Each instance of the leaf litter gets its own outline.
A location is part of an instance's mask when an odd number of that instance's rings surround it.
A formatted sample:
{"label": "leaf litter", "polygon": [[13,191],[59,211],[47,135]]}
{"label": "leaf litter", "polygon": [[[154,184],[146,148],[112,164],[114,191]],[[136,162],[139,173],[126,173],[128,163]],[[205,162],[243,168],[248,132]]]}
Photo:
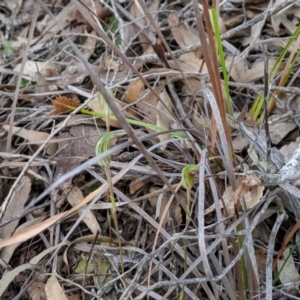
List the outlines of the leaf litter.
{"label": "leaf litter", "polygon": [[[299,146],[298,135],[298,69],[297,35],[293,43],[288,44],[300,25],[300,5],[294,1],[224,1],[216,5],[216,20],[213,9],[203,2],[199,7],[196,1],[113,1],[102,3],[94,0],[74,1],[18,1],[3,1],[0,6],[0,54],[1,140],[0,247],[1,269],[0,294],[2,298],[43,299],[112,299],[220,299],[278,298],[289,293],[299,296],[298,285],[286,286],[299,280],[298,256],[297,237],[299,210],[298,181],[266,183],[261,175],[281,174],[284,163],[290,166]],[[100,136],[108,131],[118,134],[118,139],[110,151],[110,178],[95,158],[95,147]],[[189,191],[181,187],[182,169],[189,164],[200,165],[193,186]],[[229,79],[228,85],[221,66],[222,60],[214,35],[213,23],[218,24]],[[265,93],[268,99],[274,99],[275,107],[270,109],[266,129],[262,102],[255,101]],[[228,90],[233,113],[225,106]],[[268,207],[261,209],[271,198],[275,199]],[[283,58],[279,61],[282,50],[288,46]],[[143,144],[133,143],[133,137],[138,138]],[[105,85],[106,95],[97,88]],[[268,274],[279,279],[274,284]],[[277,251],[284,255],[275,261]],[[114,113],[116,108],[126,119]],[[283,219],[276,217],[276,213],[283,214]],[[294,256],[287,256],[292,248]],[[113,217],[115,211],[118,227]],[[242,270],[248,270],[245,278]],[[36,18],[27,16],[36,13]]]}

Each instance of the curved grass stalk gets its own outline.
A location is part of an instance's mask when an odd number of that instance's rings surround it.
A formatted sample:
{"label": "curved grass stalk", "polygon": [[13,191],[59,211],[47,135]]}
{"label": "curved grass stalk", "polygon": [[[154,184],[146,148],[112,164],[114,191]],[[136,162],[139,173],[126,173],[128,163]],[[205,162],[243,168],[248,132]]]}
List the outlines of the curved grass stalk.
{"label": "curved grass stalk", "polygon": [[[199,173],[199,166],[194,164],[189,164],[184,167],[181,173],[181,184],[186,190],[186,229],[187,229],[191,220],[191,210],[190,206],[191,200],[191,190],[194,184],[195,175]],[[188,243],[186,239],[185,242],[185,246],[184,267],[184,271],[186,271],[187,267],[187,249]],[[182,288],[180,294],[180,299],[183,299],[184,295],[184,288]]]}
{"label": "curved grass stalk", "polygon": [[[119,248],[121,267],[122,274],[124,274],[124,268],[122,250],[120,235],[117,217],[117,211],[116,204],[114,196],[112,180],[111,179],[111,175],[109,166],[111,158],[109,157],[108,157],[98,162],[100,163],[98,164],[103,167],[105,171],[106,177],[109,187],[108,197],[112,205],[112,207],[111,211],[116,232]],[[117,140],[118,136],[111,132],[107,132],[107,133],[102,134],[98,140],[95,147],[95,154],[98,155],[110,149],[112,146]]]}

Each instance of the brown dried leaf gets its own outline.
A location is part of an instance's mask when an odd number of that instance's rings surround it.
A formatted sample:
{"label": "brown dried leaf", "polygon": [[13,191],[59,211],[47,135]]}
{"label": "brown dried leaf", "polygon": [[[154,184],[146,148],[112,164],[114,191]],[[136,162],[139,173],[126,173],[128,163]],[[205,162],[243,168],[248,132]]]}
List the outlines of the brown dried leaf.
{"label": "brown dried leaf", "polygon": [[71,99],[64,96],[58,95],[53,102],[54,107],[54,111],[53,114],[56,115],[66,112],[70,110],[71,109],[66,106],[78,107],[81,104],[79,100],[77,99]]}
{"label": "brown dried leaf", "polygon": [[[137,99],[141,99],[136,103],[136,106],[144,116],[143,121],[149,123],[156,124],[157,120],[157,109],[156,109],[158,101],[156,97],[150,90],[146,89],[147,90],[142,91]],[[159,86],[154,87],[154,92],[155,90],[156,94],[160,94],[162,92],[163,88],[161,85]],[[152,131],[149,129],[145,129],[150,132]]]}
{"label": "brown dried leaf", "polygon": [[[1,278],[0,283],[0,298],[9,285],[19,273],[29,269],[29,270],[34,269],[35,265],[37,265],[42,258],[43,258],[54,250],[58,247],[62,245],[60,244],[59,244],[52,247],[46,249],[39,254],[35,257],[30,260],[30,262],[22,265],[20,265],[11,271],[8,272]],[[0,243],[2,242],[1,240]]]}
{"label": "brown dried leaf", "polygon": [[177,204],[174,209],[174,219],[176,224],[181,224],[182,222],[182,215],[181,208],[179,204]]}
{"label": "brown dried leaf", "polygon": [[[223,194],[223,199],[225,203],[228,213],[232,215],[234,214],[234,204],[237,199],[241,197],[244,197],[246,206],[242,209],[247,209],[251,208],[257,204],[263,196],[264,186],[257,186],[257,184],[254,178],[254,180],[246,178],[243,179],[246,183],[242,182],[239,187],[236,191],[232,192],[232,188],[231,186],[227,186],[224,193]],[[205,215],[211,213],[215,208],[215,203],[205,210]],[[220,207],[223,208],[223,204],[221,200],[220,203]],[[249,183],[246,187],[247,182],[249,182]]]}
{"label": "brown dried leaf", "polygon": [[249,140],[246,138],[240,133],[238,133],[238,135],[233,139],[232,144],[233,142],[233,147],[236,152],[240,152],[249,146]]}
{"label": "brown dried leaf", "polygon": [[[39,94],[43,94],[52,91],[56,91],[57,89],[57,85],[52,84],[57,82],[57,80],[51,81],[48,80],[55,77],[59,78],[58,77],[58,73],[53,69],[45,68],[40,72],[40,71],[37,72],[37,76],[36,93]],[[43,101],[48,97],[45,95],[34,95],[35,99],[39,101]]]}
{"label": "brown dried leaf", "polygon": [[[47,25],[41,33],[42,39],[39,41],[42,45],[60,31],[60,28],[66,28],[75,18],[76,9],[75,5],[71,2],[69,4],[63,7],[63,8],[57,16],[53,20],[52,17],[49,21],[49,16],[47,15],[44,17],[48,20],[45,21],[43,20],[40,22],[48,24]],[[88,4],[87,0],[83,0],[84,4]],[[39,26],[38,23],[37,26]]]}
{"label": "brown dried leaf", "polygon": [[[288,30],[291,35],[295,32],[296,28],[296,26],[287,18],[287,14],[290,14],[289,10],[282,10],[280,11],[271,17],[272,25],[273,28],[276,34],[277,33],[278,34],[280,30],[280,24],[281,24]],[[276,0],[273,5],[273,9],[281,5],[286,1],[282,0]],[[296,15],[300,10],[296,7],[292,8],[292,13]]]}
{"label": "brown dried leaf", "polygon": [[137,99],[144,86],[144,84],[139,78],[137,81],[133,82],[127,87],[127,92],[126,90],[125,94],[123,98],[123,101],[129,104],[136,102]]}
{"label": "brown dried leaf", "polygon": [[[169,221],[174,220],[178,226],[182,221],[181,210],[179,204],[175,202],[177,201],[173,201],[168,212],[164,221],[164,224]],[[158,205],[159,195],[152,196],[148,198],[149,202],[150,202],[151,206],[157,209],[159,213],[159,218],[161,218],[165,208],[169,200],[169,196],[171,196],[167,193],[165,193],[162,198],[161,201],[161,205],[159,208]],[[156,186],[152,186],[148,192],[152,193],[160,189],[160,188]],[[180,190],[178,194],[181,198],[185,199],[185,193],[180,193]],[[184,199],[183,202],[185,202]]]}
{"label": "brown dried leaf", "polygon": [[255,255],[257,262],[259,277],[261,278],[265,278],[266,272],[266,253],[262,253],[262,252],[257,251],[256,250]]}
{"label": "brown dried leaf", "polygon": [[[80,63],[73,63],[69,65],[68,65],[61,75],[62,75],[62,83],[66,85],[71,84],[80,84],[85,78],[89,74],[86,68]],[[96,71],[99,72],[99,71],[100,70]]]}
{"label": "brown dried leaf", "polygon": [[295,141],[288,144],[286,144],[280,148],[280,152],[284,155],[285,159],[285,163],[286,163],[291,159],[294,154],[295,150],[296,150],[300,143],[300,137],[298,137]]}
{"label": "brown dried leaf", "polygon": [[[95,13],[98,17],[98,18],[103,20],[107,17],[108,17],[110,13],[107,7],[102,6],[100,3],[96,2],[94,3],[96,12]],[[87,21],[78,9],[75,14],[75,17],[78,23],[83,23],[86,25],[86,29],[89,33],[92,29],[92,27],[88,21],[88,19]]]}
{"label": "brown dried leaf", "polygon": [[[138,25],[137,28],[138,26],[137,32],[140,31],[140,28],[144,28],[150,23],[146,17],[138,1],[134,0],[136,1],[132,1],[132,3],[130,7],[130,14],[134,16],[135,21]],[[143,49],[143,53],[144,55],[148,54],[152,54],[155,53],[151,44],[151,42],[154,43],[155,37],[152,26],[150,26],[150,32],[142,33],[139,36],[140,43]],[[160,0],[156,0],[151,2],[150,6],[148,8],[149,11],[152,15],[155,21],[157,18],[157,14],[159,10],[160,2]]]}
{"label": "brown dried leaf", "polygon": [[173,35],[175,39],[175,40],[181,48],[185,48],[199,42],[199,37],[196,35],[192,34],[192,29],[190,28],[186,25],[182,23],[179,23],[179,19],[175,13],[171,13],[168,17],[168,22]]}
{"label": "brown dried leaf", "polygon": [[137,181],[139,182],[134,182],[130,183],[129,188],[130,186],[130,192],[131,196],[133,194],[144,186],[147,183],[144,181]]}
{"label": "brown dried leaf", "polygon": [[[190,91],[185,84],[182,88],[182,90],[184,93],[189,92],[194,92],[200,89],[199,88],[199,87],[201,84],[200,80],[192,78],[187,78],[188,85],[190,89]],[[199,98],[198,94],[196,96],[198,101]],[[202,97],[201,93],[199,93],[200,96]],[[203,99],[202,102],[200,103],[203,103]]]}
{"label": "brown dried leaf", "polygon": [[[28,198],[31,188],[31,181],[29,177],[25,176],[23,176],[17,186],[15,190],[15,192],[5,212],[3,217],[2,222],[5,222],[17,216],[20,216],[23,212],[26,201],[27,202]],[[0,228],[0,234],[1,238],[6,238],[10,236],[13,232],[18,224],[19,220],[15,220],[4,226],[4,227]]]}
{"label": "brown dried leaf", "polygon": [[[67,173],[81,164],[85,160],[90,157],[95,155],[95,146],[100,134],[106,131],[102,128],[98,128],[98,131],[95,126],[85,125],[73,125],[68,132],[60,133],[59,138],[63,141],[58,144],[59,155],[58,153],[56,171],[54,176],[54,180],[56,180],[60,177]],[[65,193],[71,189],[72,183],[72,177],[60,187],[63,191]],[[57,198],[57,194],[58,190],[56,189],[51,193],[52,198],[58,208],[62,204]]]}
{"label": "brown dried leaf", "polygon": [[4,0],[4,1],[8,8],[12,11],[14,16],[15,16],[19,13],[21,6],[22,8],[22,2],[24,1],[20,0]]}
{"label": "brown dried leaf", "polygon": [[[284,122],[280,122],[272,123],[269,127],[269,131],[271,142],[276,145],[278,145],[286,135],[297,127],[297,126],[294,122],[290,121],[286,121]],[[271,119],[270,117],[270,121],[271,121],[273,117],[274,119],[279,116],[274,115],[273,114]]]}
{"label": "brown dried leaf", "polygon": [[29,263],[28,263],[26,264],[20,265],[11,271],[8,272],[1,278],[0,283],[0,296],[2,296],[6,289],[9,285],[19,273],[24,271],[28,269],[32,270],[34,267],[35,266]]}
{"label": "brown dried leaf", "polygon": [[239,82],[241,77],[245,74],[245,72],[249,69],[247,64],[245,60],[241,60],[236,63],[234,61],[234,56],[227,55],[226,60],[227,66],[229,63],[229,69],[230,71],[229,76],[233,78],[234,81]]}
{"label": "brown dried leaf", "polygon": [[84,56],[88,61],[89,59],[93,53],[94,52],[97,40],[97,37],[95,31],[92,31],[87,37],[85,41],[83,46],[84,52]]}
{"label": "brown dried leaf", "polygon": [[[15,243],[17,244],[10,245],[6,247],[3,248],[1,252],[0,258],[8,264],[15,250],[21,243]],[[46,216],[40,216],[42,217],[35,218],[26,222],[19,226],[18,227],[15,231],[14,234],[16,234],[23,231],[32,226],[36,224],[38,224],[44,220],[45,220]]]}
{"label": "brown dried leaf", "polygon": [[[246,83],[256,80],[263,77],[264,75],[264,61],[262,60],[255,62],[251,69],[247,70],[243,75],[242,73],[239,79],[239,82]],[[276,60],[274,59],[269,59],[268,66],[268,73],[270,73],[272,69],[276,62]]]}
{"label": "brown dried leaf", "polygon": [[238,14],[240,15],[236,15],[229,19],[224,22],[224,24],[226,27],[227,28],[231,28],[238,25],[242,23],[245,17],[244,14]]}
{"label": "brown dried leaf", "polygon": [[197,111],[197,106],[195,103],[194,108],[194,112],[192,118],[192,123],[199,132],[206,134],[208,134],[210,129],[210,120],[207,118],[202,116],[204,115],[198,112]]}
{"label": "brown dried leaf", "polygon": [[[49,134],[44,132],[40,132],[32,130],[28,130],[20,127],[13,126],[12,131],[12,133],[18,136],[27,140],[32,143],[36,143],[38,144],[45,141],[48,138]],[[48,155],[53,155],[56,153],[57,149],[57,144],[52,143],[47,147],[45,148]],[[4,129],[8,131],[9,129],[9,125],[3,125],[3,129]]]}
{"label": "brown dried leaf", "polygon": [[207,71],[206,64],[203,64],[203,60],[197,57],[195,53],[194,52],[191,52],[183,54],[177,59],[177,63],[173,61],[168,61],[170,68],[174,69],[178,69],[178,65],[181,71],[190,73],[191,72],[198,72],[200,71],[200,67],[203,65],[201,72],[202,73],[207,73]]}
{"label": "brown dried leaf", "polygon": [[34,237],[63,218],[66,214],[67,213],[61,213],[44,221],[38,224],[36,224],[25,230],[23,230],[17,233],[12,236],[7,238],[0,241],[0,247],[4,247],[15,244],[23,242],[33,237]]}
{"label": "brown dried leaf", "polygon": [[125,70],[124,64],[115,58],[108,56],[106,56],[104,60],[104,67],[109,70],[117,70],[121,72]]}
{"label": "brown dried leaf", "polygon": [[45,284],[42,282],[38,281],[34,281],[28,288],[28,292],[30,293],[31,300],[47,300],[45,290]]}
{"label": "brown dried leaf", "polygon": [[[88,210],[86,213],[86,208],[83,207],[77,210],[78,214],[81,215],[84,213],[85,215],[82,221],[83,221],[92,232],[95,235],[101,233],[101,229],[98,222],[96,218],[91,210]],[[68,201],[73,207],[81,202],[84,198],[82,193],[80,189],[76,186],[75,185],[69,193],[68,192],[67,199]]]}
{"label": "brown dried leaf", "polygon": [[283,284],[288,284],[292,282],[296,282],[300,280],[300,275],[297,270],[295,264],[292,254],[288,259],[288,256],[291,250],[288,246],[277,261],[277,267],[278,271],[283,267],[282,271],[280,272],[279,277],[282,285]]}
{"label": "brown dried leaf", "polygon": [[47,300],[58,300],[56,299],[63,300],[68,300],[55,275],[53,275],[49,277],[45,286],[45,291],[47,298]]}
{"label": "brown dried leaf", "polygon": [[[49,62],[30,61],[26,61],[24,70],[23,75],[22,77],[28,80],[37,82],[38,80],[38,72],[42,72],[40,73],[45,77],[52,77],[57,76],[60,70],[60,66],[57,64]],[[14,68],[15,73],[16,72],[20,72],[21,68],[21,64],[17,64]]]}

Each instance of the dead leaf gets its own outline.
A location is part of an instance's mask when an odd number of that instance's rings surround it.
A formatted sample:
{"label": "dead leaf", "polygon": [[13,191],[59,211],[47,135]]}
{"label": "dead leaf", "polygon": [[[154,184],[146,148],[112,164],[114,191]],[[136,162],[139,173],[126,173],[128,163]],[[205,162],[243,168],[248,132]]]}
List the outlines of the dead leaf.
{"label": "dead leaf", "polygon": [[[194,93],[199,90],[199,86],[201,86],[201,84],[200,80],[193,78],[187,78],[186,81],[188,82],[188,86],[184,85],[182,88],[182,91],[185,93],[190,93],[190,92]],[[200,100],[202,105],[204,101],[202,97],[201,92],[200,92],[195,95],[198,102]],[[204,67],[206,68],[206,64]],[[207,71],[202,71],[205,72]]]}
{"label": "dead leaf", "polygon": [[53,79],[58,78],[58,73],[53,69],[45,68],[41,71],[37,71],[37,76],[36,93],[39,95],[34,95],[35,99],[39,101],[44,101],[47,97],[47,96],[42,94],[52,91],[56,91],[58,86],[53,83],[57,83],[57,80],[51,80],[53,77]]}
{"label": "dead leaf", "polygon": [[[244,210],[251,208],[257,204],[263,196],[264,186],[255,186],[250,189],[244,196],[246,207],[243,207]],[[232,193],[232,188],[231,186],[227,186],[223,194],[223,199],[229,214],[232,215],[234,214],[234,205],[235,195],[237,191],[233,192]],[[205,210],[205,215],[214,211],[215,207],[215,205],[214,204]],[[220,203],[220,207],[223,208],[223,204],[221,200]],[[241,201],[242,203],[243,205],[243,201]]]}
{"label": "dead leaf", "polygon": [[23,230],[13,235],[12,236],[2,240],[0,240],[0,247],[4,247],[15,244],[23,242],[33,237],[34,237],[46,229],[54,224],[65,216],[65,213],[61,213],[57,215],[38,224],[36,224],[25,230]]}
{"label": "dead leaf", "polygon": [[207,71],[206,64],[203,64],[203,60],[197,57],[195,53],[194,52],[190,52],[188,53],[182,54],[177,60],[176,62],[169,60],[168,62],[171,68],[175,70],[179,67],[182,72],[188,72],[188,73],[192,72],[197,73],[200,71],[200,67],[203,65],[201,72],[202,73],[207,73]]}
{"label": "dead leaf", "polygon": [[[8,264],[15,250],[21,243],[15,243],[17,244],[10,245],[6,247],[3,248],[1,252],[0,258]],[[17,234],[28,228],[45,220],[46,216],[41,216],[28,221],[19,226],[15,231],[14,234]]]}
{"label": "dead leaf", "polygon": [[[93,12],[99,19],[103,20],[107,17],[109,16],[110,12],[107,7],[101,5],[100,3],[96,2],[94,3],[95,7],[95,11],[93,8]],[[92,27],[87,19],[83,16],[79,10],[77,10],[75,14],[75,17],[78,23],[83,23],[86,25],[86,29],[89,33],[92,29]]]}
{"label": "dead leaf", "polygon": [[[97,40],[96,32],[94,31],[92,31],[87,37],[85,41],[83,46],[84,52],[84,57],[88,60],[94,52],[96,46]],[[96,5],[98,5],[98,2],[96,2]]]}
{"label": "dead leaf", "polygon": [[[23,74],[23,78],[24,78],[30,81],[34,81],[37,82],[38,80],[38,72],[41,72],[46,78],[45,74],[49,76],[47,77],[53,77],[48,75],[52,74],[58,74],[60,70],[60,66],[57,64],[49,62],[30,61],[26,61],[24,70]],[[21,68],[21,64],[17,64],[14,68],[15,73],[16,72],[20,72]],[[52,72],[54,73],[49,73]]]}
{"label": "dead leaf", "polygon": [[80,106],[81,102],[77,99],[71,99],[64,96],[59,96],[61,95],[57,96],[53,102],[54,107],[54,111],[53,114],[56,115],[66,112],[70,110],[71,109],[66,106],[71,106],[76,108],[76,107]]}
{"label": "dead leaf", "polygon": [[[58,143],[58,147],[59,153],[57,157],[57,165],[54,177],[54,181],[55,180],[72,170],[81,164],[85,160],[95,155],[95,146],[100,134],[107,131],[101,127],[97,129],[94,125],[73,125],[68,132],[60,133],[58,138],[62,140],[62,142]],[[69,191],[72,186],[72,178],[63,183],[60,187],[63,191],[63,195],[62,199],[65,199],[64,195]],[[55,189],[51,194],[52,199],[58,208],[62,205],[62,201],[58,201],[57,197],[58,189]],[[67,140],[71,138],[73,140]]]}
{"label": "dead leaf", "polygon": [[[88,75],[89,74],[86,68],[80,63],[73,63],[69,65],[68,65],[61,75],[62,77],[62,83],[66,85],[71,84],[79,84],[83,82],[83,81]],[[98,69],[97,74],[99,71]]]}
{"label": "dead leaf", "polygon": [[247,70],[249,69],[247,64],[245,60],[239,60],[236,64],[234,60],[235,60],[234,56],[227,55],[226,60],[226,64],[227,64],[230,71],[229,76],[233,78],[234,81],[239,82],[240,82],[240,78],[244,75]]}
{"label": "dead leaf", "polygon": [[[75,20],[76,7],[71,1],[69,4],[63,7],[63,8],[56,17],[55,19],[50,18],[50,20],[48,15],[44,16],[49,20],[46,20],[46,22],[42,20],[41,22],[46,23],[47,25],[41,33],[42,39],[39,41],[42,45],[60,31],[60,28],[67,28],[68,25],[74,20]],[[84,4],[88,4],[87,0],[83,0]],[[58,24],[57,22],[59,22],[59,26]],[[39,26],[38,23],[37,26]]]}
{"label": "dead leaf", "polygon": [[[12,133],[18,136],[27,140],[32,143],[36,143],[38,144],[45,141],[49,136],[49,134],[44,132],[40,132],[32,130],[28,130],[24,128],[13,126],[12,131]],[[57,144],[51,143],[53,144],[49,144],[49,146],[45,147],[47,154],[51,155],[51,156],[55,154],[57,150]],[[9,131],[9,125],[3,125],[3,129]]]}
{"label": "dead leaf", "polygon": [[[23,176],[20,180],[10,201],[5,212],[3,217],[2,222],[5,222],[14,218],[14,217],[22,215],[24,208],[26,202],[27,202],[29,194],[31,190],[31,181],[29,177],[25,176]],[[19,222],[19,220],[15,220],[4,226],[4,227],[0,228],[0,235],[2,239],[9,237],[12,234]]]}
{"label": "dead leaf", "polygon": [[[272,26],[276,34],[277,33],[278,34],[280,30],[280,24],[281,24],[288,30],[291,35],[294,34],[295,30],[296,30],[296,26],[288,19],[286,15],[287,13],[286,9],[280,11],[271,17]],[[276,0],[273,5],[273,9],[283,4],[284,2],[284,0]],[[294,9],[293,12],[294,13],[295,13]]]}
{"label": "dead leaf", "polygon": [[129,184],[130,192],[131,196],[133,194],[144,186],[146,183],[145,181],[141,181],[135,182],[136,181],[132,182]]}
{"label": "dead leaf", "polygon": [[[61,78],[61,83],[64,87],[66,85],[77,84],[81,84],[85,78],[89,75],[89,73],[87,69],[83,64],[74,62],[66,67],[66,69],[61,73],[62,79]],[[109,83],[112,79],[117,80],[119,80],[124,79],[127,74],[127,70],[117,72],[111,71],[107,70],[104,66],[95,65],[91,65],[94,70],[104,82],[109,81]]]}
{"label": "dead leaf", "polygon": [[299,281],[300,280],[300,276],[296,268],[294,260],[292,255],[291,254],[288,259],[288,256],[291,250],[288,246],[277,261],[277,267],[278,271],[280,271],[282,267],[284,267],[283,268],[279,275],[280,280],[282,285],[288,284]]}
{"label": "dead leaf", "polygon": [[[61,246],[63,244],[58,244],[43,251],[39,254],[30,260],[30,262],[22,265],[20,265],[11,271],[7,272],[4,276],[3,275],[0,281],[0,297],[1,297],[9,285],[19,273],[24,271],[28,269],[31,270],[35,268],[35,264],[36,266],[42,258],[43,260],[43,258],[54,250]],[[0,243],[2,242],[1,240]]]}
{"label": "dead leaf", "polygon": [[[136,104],[136,106],[144,116],[143,121],[147,123],[149,123],[156,124],[157,120],[157,109],[156,109],[158,101],[156,97],[150,90],[147,89],[143,91],[142,90],[138,98],[139,99]],[[162,92],[163,88],[160,84],[159,86],[154,87],[154,92],[155,90],[156,94],[160,94]],[[146,130],[151,132],[151,130],[147,129]]]}
{"label": "dead leaf", "polygon": [[[239,82],[246,83],[248,83],[256,80],[263,77],[264,75],[264,62],[263,60],[259,60],[253,64],[252,68],[248,70],[243,74],[242,73],[239,79]],[[276,62],[276,60],[274,59],[269,59],[268,66],[268,73],[270,73],[272,69]]]}
{"label": "dead leaf", "polygon": [[8,8],[12,11],[14,16],[16,16],[19,12],[22,5],[23,0],[4,0],[4,1]]}
{"label": "dead leaf", "polygon": [[28,293],[30,293],[30,299],[33,300],[47,300],[45,290],[45,284],[42,282],[38,281],[34,281],[28,288]]}
{"label": "dead leaf", "polygon": [[257,259],[258,273],[260,278],[265,278],[266,272],[266,253],[264,253],[256,251],[255,253],[256,261]]}
{"label": "dead leaf", "polygon": [[79,294],[76,294],[72,295],[68,295],[68,300],[81,300],[81,295]]}
{"label": "dead leaf", "polygon": [[16,268],[11,271],[8,272],[3,275],[1,280],[0,281],[0,297],[4,293],[6,289],[9,285],[19,273],[24,271],[28,269],[34,269],[34,265],[28,263],[26,264],[20,265]]}
{"label": "dead leaf", "polygon": [[238,134],[232,141],[233,147],[236,152],[240,152],[249,146],[249,140],[246,138],[240,133],[238,133]]}
{"label": "dead leaf", "polygon": [[179,23],[179,21],[178,17],[175,13],[171,13],[168,17],[168,22],[172,33],[176,41],[181,48],[185,48],[194,44],[199,43],[199,39],[198,35],[194,35],[191,31],[193,31],[193,29],[192,29],[183,23]]}
{"label": "dead leaf", "polygon": [[[271,142],[276,145],[278,145],[286,135],[297,127],[297,126],[294,122],[290,121],[287,121],[283,122],[277,122],[269,125],[269,130]],[[275,118],[276,118],[276,115],[271,116]],[[270,118],[270,122],[272,119],[273,118]]]}
{"label": "dead leaf", "polygon": [[[82,220],[92,232],[95,235],[100,233],[101,235],[101,229],[98,222],[96,218],[91,210],[88,210],[86,213],[86,208],[82,207],[77,211],[79,215],[85,214],[84,218]],[[68,201],[73,207],[81,202],[84,198],[82,193],[80,189],[76,186],[75,185],[69,193],[68,192],[67,199]]]}
{"label": "dead leaf", "polygon": [[118,59],[110,57],[111,56],[106,56],[104,60],[104,67],[108,70],[116,70],[121,72],[125,70],[124,64]]}
{"label": "dead leaf", "polygon": [[231,28],[238,25],[242,23],[245,17],[244,14],[238,14],[240,15],[235,15],[229,19],[224,22],[224,24],[226,27],[227,28]]}
{"label": "dead leaf", "polygon": [[[179,204],[174,201],[173,201],[168,212],[164,221],[164,224],[170,221],[174,220],[177,225],[181,224],[182,220],[181,208],[180,208]],[[159,218],[161,218],[165,208],[169,200],[169,196],[171,196],[167,193],[165,193],[162,198],[160,205],[159,202],[159,195],[152,196],[148,198],[149,201],[152,207],[156,208],[158,212]],[[149,193],[152,193],[160,189],[159,187],[153,186],[149,189]],[[182,195],[179,195],[184,199],[185,197],[185,193],[184,196],[180,193],[178,193]]]}
{"label": "dead leaf", "polygon": [[286,163],[291,159],[294,154],[295,150],[296,150],[300,143],[300,137],[298,137],[295,141],[288,144],[286,144],[280,148],[280,152],[284,155],[285,164]]}
{"label": "dead leaf", "polygon": [[[138,1],[134,0],[131,5],[129,11],[135,20],[135,24],[137,28],[137,32],[141,31],[139,30],[145,28],[150,24],[149,20],[145,17],[143,10]],[[143,53],[144,55],[148,54],[152,54],[155,53],[152,46],[155,42],[155,37],[153,29],[151,25],[149,31],[148,29],[146,34],[142,33],[139,36],[140,43],[142,48],[143,48]],[[160,4],[160,0],[154,0],[156,1],[152,1],[148,9],[152,16],[154,20],[156,20],[159,9]]]}
{"label": "dead leaf", "polygon": [[144,86],[144,83],[139,79],[136,81],[131,83],[127,88],[127,90],[124,95],[123,100],[125,102],[129,104],[131,104],[137,101],[138,97]]}
{"label": "dead leaf", "polygon": [[49,277],[45,286],[45,291],[47,298],[47,300],[58,300],[56,299],[64,300],[68,300],[55,275],[53,275]]}
{"label": "dead leaf", "polygon": [[192,118],[192,123],[199,132],[206,134],[208,134],[210,130],[210,119],[202,116],[204,115],[198,112],[197,111],[197,104],[195,104],[194,107],[194,112]]}

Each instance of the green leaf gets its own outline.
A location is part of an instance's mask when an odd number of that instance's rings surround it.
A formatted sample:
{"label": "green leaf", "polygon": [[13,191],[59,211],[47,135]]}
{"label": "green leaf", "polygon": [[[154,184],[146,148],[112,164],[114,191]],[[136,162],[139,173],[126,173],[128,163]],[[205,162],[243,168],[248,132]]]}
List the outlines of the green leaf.
{"label": "green leaf", "polygon": [[93,265],[90,263],[88,263],[87,268],[88,269],[86,269],[87,259],[83,258],[78,262],[78,263],[75,269],[75,273],[80,274],[84,274],[85,270],[86,270],[86,273],[91,273],[93,270]]}

